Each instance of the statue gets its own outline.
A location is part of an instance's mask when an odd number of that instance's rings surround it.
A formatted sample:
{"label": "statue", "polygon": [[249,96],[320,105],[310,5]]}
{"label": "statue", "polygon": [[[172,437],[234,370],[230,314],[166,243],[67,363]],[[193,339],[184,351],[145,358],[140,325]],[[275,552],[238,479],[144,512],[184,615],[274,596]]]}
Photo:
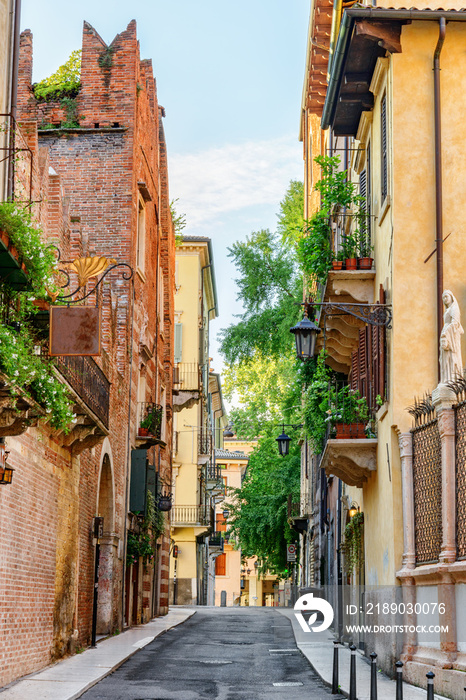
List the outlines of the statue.
{"label": "statue", "polygon": [[444,290],[442,298],[445,307],[444,318],[444,325],[440,337],[440,379],[441,383],[447,383],[463,376],[463,368],[461,352],[461,336],[464,332],[461,322],[459,304],[450,290]]}

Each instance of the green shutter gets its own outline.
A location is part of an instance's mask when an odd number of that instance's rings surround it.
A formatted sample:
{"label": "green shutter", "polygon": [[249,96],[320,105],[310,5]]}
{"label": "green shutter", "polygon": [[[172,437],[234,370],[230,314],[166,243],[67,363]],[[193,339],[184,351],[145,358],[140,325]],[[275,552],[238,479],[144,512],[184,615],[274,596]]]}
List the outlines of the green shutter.
{"label": "green shutter", "polygon": [[175,323],[174,329],[175,333],[174,342],[174,362],[179,364],[182,360],[182,323]]}
{"label": "green shutter", "polygon": [[145,513],[146,505],[146,472],[147,450],[131,450],[131,472],[130,495],[130,511],[134,513]]}

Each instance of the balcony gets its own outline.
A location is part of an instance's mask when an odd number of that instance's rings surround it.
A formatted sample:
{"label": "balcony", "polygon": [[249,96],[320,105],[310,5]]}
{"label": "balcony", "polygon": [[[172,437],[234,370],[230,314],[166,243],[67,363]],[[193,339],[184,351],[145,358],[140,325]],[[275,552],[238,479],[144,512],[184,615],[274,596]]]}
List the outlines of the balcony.
{"label": "balcony", "polygon": [[221,534],[217,532],[209,536],[209,549],[210,553],[223,553],[224,549],[224,543],[225,539]]}
{"label": "balcony", "polygon": [[24,433],[28,428],[36,425],[40,418],[46,415],[46,411],[28,395],[16,387],[14,387],[8,377],[0,372],[0,437],[15,436]]}
{"label": "balcony", "polygon": [[200,527],[211,526],[213,522],[212,510],[209,506],[175,505],[172,509],[171,523],[173,527]]}
{"label": "balcony", "polygon": [[349,486],[362,487],[377,469],[377,438],[328,439],[321,457],[320,467],[324,468],[327,476],[336,476]]}
{"label": "balcony", "polygon": [[166,443],[162,439],[163,407],[153,402],[138,402],[138,432],[136,438],[136,442],[139,449],[147,449],[152,446],[159,445],[165,447]]}
{"label": "balcony", "polygon": [[212,451],[212,435],[203,431],[201,431],[198,436],[198,455],[207,457],[211,455]]}
{"label": "balcony", "polygon": [[173,408],[174,412],[178,412],[185,408],[189,408],[199,402],[201,386],[200,375],[200,369],[198,363],[180,363],[174,367],[173,375]]}
{"label": "balcony", "polygon": [[85,449],[93,447],[103,441],[108,432],[109,423],[110,383],[106,376],[93,358],[89,356],[60,356],[53,359],[58,376],[68,387],[75,401],[74,411],[77,416],[77,420],[70,432],[62,437],[64,446],[70,447],[73,454],[78,455]]}

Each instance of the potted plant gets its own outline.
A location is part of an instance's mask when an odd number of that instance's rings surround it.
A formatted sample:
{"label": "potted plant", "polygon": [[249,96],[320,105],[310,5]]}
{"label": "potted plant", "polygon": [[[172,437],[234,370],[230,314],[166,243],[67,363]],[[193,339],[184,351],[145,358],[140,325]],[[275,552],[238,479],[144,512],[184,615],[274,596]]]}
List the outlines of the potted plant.
{"label": "potted plant", "polygon": [[345,257],[346,257],[343,249],[340,249],[337,254],[335,259],[332,261],[332,265],[334,270],[341,270],[343,269],[343,265],[345,261]]}
{"label": "potted plant", "polygon": [[160,408],[155,405],[148,409],[146,414],[139,424],[138,435],[144,437],[150,435],[160,439],[162,420],[162,412]]}
{"label": "potted plant", "polygon": [[372,269],[373,258],[370,256],[373,250],[373,246],[371,245],[368,233],[365,224],[360,227],[358,233],[358,263],[359,269]]}
{"label": "potted plant", "polygon": [[365,430],[366,423],[369,415],[369,411],[366,399],[360,396],[359,392],[352,390],[349,386],[345,386],[336,393],[335,403],[328,412],[332,423],[334,423],[336,430],[336,438],[341,439],[356,438],[360,439],[366,437]]}
{"label": "potted plant", "polygon": [[357,252],[358,248],[357,241],[353,235],[349,234],[343,234],[343,241],[342,248],[345,258],[346,270],[357,270]]}

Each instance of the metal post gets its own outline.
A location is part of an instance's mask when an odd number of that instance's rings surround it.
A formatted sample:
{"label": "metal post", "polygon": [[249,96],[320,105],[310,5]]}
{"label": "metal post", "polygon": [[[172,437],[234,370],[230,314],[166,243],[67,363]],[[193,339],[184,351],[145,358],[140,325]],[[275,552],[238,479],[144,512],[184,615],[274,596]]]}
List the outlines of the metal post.
{"label": "metal post", "polygon": [[376,665],[377,655],[374,651],[370,654],[371,662],[371,669],[370,692],[370,700],[377,700],[377,667]]}
{"label": "metal post", "polygon": [[338,658],[339,640],[334,640],[333,666],[332,685],[332,694],[337,694],[339,691],[339,669],[338,665],[339,661]]}
{"label": "metal post", "polygon": [[427,700],[434,700],[434,694],[433,679],[435,678],[435,674],[431,671],[430,672],[426,674],[427,682]]}
{"label": "metal post", "polygon": [[97,540],[95,554],[94,586],[93,601],[92,629],[91,638],[91,646],[95,648],[96,646],[96,636],[97,618],[98,596],[99,571],[100,553],[100,545],[99,540]]}
{"label": "metal post", "polygon": [[349,647],[351,651],[350,670],[350,679],[349,700],[357,700],[356,695],[356,646],[353,644]]}
{"label": "metal post", "polygon": [[403,684],[402,674],[403,662],[397,661],[395,665],[396,667],[396,700],[403,700],[403,687],[402,682]]}

